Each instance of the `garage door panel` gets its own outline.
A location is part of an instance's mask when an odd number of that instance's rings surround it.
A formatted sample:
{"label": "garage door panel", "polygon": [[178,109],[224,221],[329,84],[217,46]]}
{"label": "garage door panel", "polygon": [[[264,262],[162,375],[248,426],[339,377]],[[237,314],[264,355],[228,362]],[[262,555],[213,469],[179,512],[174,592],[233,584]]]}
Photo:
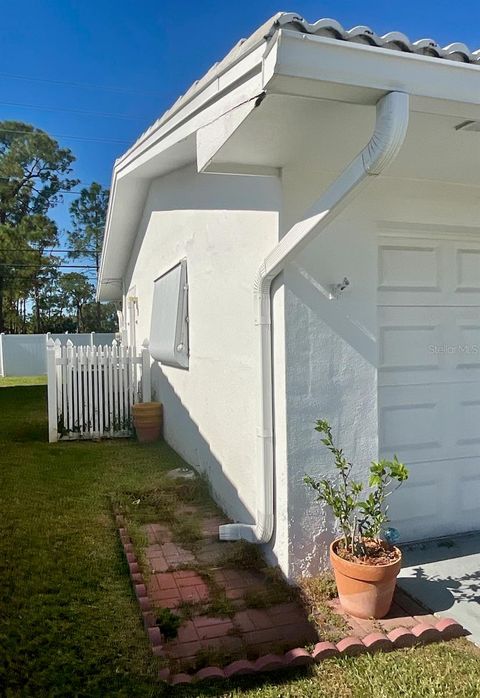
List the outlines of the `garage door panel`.
{"label": "garage door panel", "polygon": [[419,464],[411,471],[409,479],[392,497],[389,513],[393,525],[399,529],[402,541],[407,541],[453,534],[468,531],[478,530],[478,505],[480,497],[479,459],[454,459],[448,463],[447,469],[444,461]]}
{"label": "garage door panel", "polygon": [[439,470],[436,463],[432,463],[423,465],[412,470],[408,481],[397,491],[392,495],[390,504],[389,513],[392,523],[399,531],[402,541],[408,541],[431,536],[442,535],[443,531],[443,523],[442,518],[439,514],[448,506],[448,483],[438,476]]}
{"label": "garage door panel", "polygon": [[477,528],[478,522],[478,510],[480,499],[480,478],[478,477],[479,461],[475,459],[463,463],[457,472],[453,467],[454,473],[459,472],[459,476],[453,478],[452,486],[454,494],[454,499],[458,504],[458,509],[466,522],[465,530],[473,530]]}
{"label": "garage door panel", "polygon": [[414,308],[409,309],[397,307],[393,308],[378,308],[379,370],[400,375],[410,371],[415,371],[415,380],[419,379],[418,372],[424,370],[427,378],[430,372],[437,372],[445,361],[441,352],[434,349],[445,344],[445,329],[442,322],[442,314],[440,309],[436,309]]}
{"label": "garage door panel", "polygon": [[[464,455],[465,447],[476,445],[480,445],[480,384],[477,383],[473,384],[467,384],[462,391],[457,391],[458,407],[452,409],[453,413],[450,417],[454,422],[456,440],[455,444],[459,449],[459,454]],[[472,449],[468,449],[469,453]],[[474,452],[478,452],[477,448]]]}
{"label": "garage door panel", "polygon": [[407,244],[402,241],[402,244],[390,243],[382,244],[379,249],[379,291],[423,292],[428,291],[440,292],[440,262],[439,258],[440,252],[438,246],[429,244],[425,245]]}
{"label": "garage door panel", "polygon": [[480,247],[475,241],[459,242],[446,239],[438,241],[421,239],[397,238],[386,236],[380,238],[378,258],[378,301],[380,305],[384,304],[405,306],[422,304],[429,306],[458,305],[471,306],[480,305]]}
{"label": "garage door panel", "polygon": [[453,356],[457,368],[466,369],[476,369],[480,379],[480,309],[470,310],[470,313],[460,312],[455,313],[455,336],[448,342],[448,346],[453,347]]}
{"label": "garage door panel", "polygon": [[480,380],[480,308],[436,307],[430,308],[420,307],[378,307],[378,316],[379,380],[381,384],[412,382],[420,383]]}
{"label": "garage door panel", "polygon": [[456,246],[455,255],[456,286],[455,291],[460,294],[465,293],[480,293],[480,251],[478,248],[466,247],[460,247]]}
{"label": "garage door panel", "polygon": [[455,459],[459,457],[480,456],[480,383],[472,383],[453,385],[445,383],[429,386],[391,386],[380,389],[378,401],[380,457],[390,458],[394,453],[407,463],[423,462],[432,459]]}
{"label": "garage door panel", "polygon": [[394,453],[409,466],[410,479],[392,498],[390,514],[404,541],[480,529],[480,244],[474,241],[406,239],[385,238],[380,240],[379,257],[378,315],[378,400],[380,457],[390,458]]}
{"label": "garage door panel", "polygon": [[400,389],[396,387],[383,389],[379,396],[379,431],[380,453],[381,457],[391,458],[394,453],[406,461],[415,460],[426,460],[440,458],[445,448],[446,433],[438,430],[438,423],[444,422],[441,387],[437,387],[426,394],[422,386],[405,386]]}

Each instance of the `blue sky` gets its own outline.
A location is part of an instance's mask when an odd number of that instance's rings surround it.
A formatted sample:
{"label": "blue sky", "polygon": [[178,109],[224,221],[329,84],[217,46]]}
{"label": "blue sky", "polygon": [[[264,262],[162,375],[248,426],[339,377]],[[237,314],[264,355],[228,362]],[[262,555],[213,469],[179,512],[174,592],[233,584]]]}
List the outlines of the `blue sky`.
{"label": "blue sky", "polygon": [[[297,2],[290,7],[262,0],[252,3],[229,0],[210,2],[151,0],[25,0],[20,3],[3,3],[0,31],[0,118],[27,121],[55,135],[61,144],[70,147],[76,155],[75,173],[85,185],[94,180],[109,185],[113,160],[196,79],[200,77],[241,38],[247,36],[278,10],[296,11],[312,22],[321,17],[334,17],[348,28],[358,24],[367,24],[380,34],[393,30],[403,31],[413,39],[431,37],[442,45],[461,40],[472,49],[480,48],[480,10],[477,2],[454,3],[441,0],[390,2]],[[69,225],[66,207],[72,196],[66,196],[65,205],[54,212],[61,228]]]}

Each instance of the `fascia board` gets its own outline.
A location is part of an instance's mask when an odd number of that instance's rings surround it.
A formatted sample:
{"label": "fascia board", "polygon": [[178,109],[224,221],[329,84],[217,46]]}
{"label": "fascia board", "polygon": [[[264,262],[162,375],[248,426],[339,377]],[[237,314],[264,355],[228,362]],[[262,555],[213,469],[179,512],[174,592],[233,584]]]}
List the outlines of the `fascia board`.
{"label": "fascia board", "polygon": [[[480,104],[480,66],[364,45],[322,37],[312,36],[289,30],[280,30],[278,35],[272,84],[270,91],[274,91],[279,77],[296,79],[300,78],[307,80],[353,86],[385,92],[390,91],[402,91],[412,95],[441,99],[447,99],[470,104]],[[281,91],[286,91],[287,81],[283,81]]]}
{"label": "fascia board", "polygon": [[169,118],[164,122],[152,127],[137,142],[129,151],[117,161],[116,166],[118,172],[158,141],[177,129],[182,124],[201,111],[214,100],[219,99],[223,93],[227,92],[250,75],[261,71],[264,47],[263,43],[226,68],[224,73],[218,75],[198,93],[192,96],[186,103],[179,105],[179,109]]}
{"label": "fascia board", "polygon": [[[162,138],[158,138],[149,145],[145,146],[132,162],[126,164],[116,171],[119,179],[134,173],[138,176],[142,176],[142,169],[148,165],[149,170],[152,166],[154,159],[162,156],[166,152],[185,140],[212,122],[242,105],[255,100],[262,91],[262,78],[261,73],[257,72],[245,83],[243,82],[220,98],[185,120],[173,130],[165,134]],[[192,150],[192,162],[195,154]]]}
{"label": "fascia board", "polygon": [[[195,95],[181,108],[162,124],[146,133],[130,151],[116,161],[112,178],[112,182],[99,275],[97,297],[102,300],[102,282],[105,277],[105,260],[113,255],[112,227],[113,213],[118,207],[118,182],[134,173],[141,177],[141,168],[154,158],[158,157],[225,112],[257,96],[262,91],[263,79],[262,71],[265,46],[263,41],[261,44],[226,68],[224,72],[219,74],[199,93]],[[146,197],[152,176],[143,181],[144,192]],[[116,230],[116,235],[127,234],[135,234],[125,229]],[[124,270],[119,268],[114,275],[121,277]],[[128,207],[128,200],[121,203]],[[122,198],[129,196],[123,191]],[[196,155],[192,151],[192,161]]]}

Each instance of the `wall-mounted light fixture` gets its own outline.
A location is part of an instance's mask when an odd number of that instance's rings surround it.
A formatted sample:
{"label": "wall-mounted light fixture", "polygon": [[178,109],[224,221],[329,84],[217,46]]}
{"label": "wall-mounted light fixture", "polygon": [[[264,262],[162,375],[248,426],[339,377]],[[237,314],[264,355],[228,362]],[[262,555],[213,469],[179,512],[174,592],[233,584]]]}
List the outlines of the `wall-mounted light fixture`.
{"label": "wall-mounted light fixture", "polygon": [[350,285],[350,280],[346,277],[344,277],[343,281],[335,284],[330,284],[330,300],[337,299],[344,290]]}

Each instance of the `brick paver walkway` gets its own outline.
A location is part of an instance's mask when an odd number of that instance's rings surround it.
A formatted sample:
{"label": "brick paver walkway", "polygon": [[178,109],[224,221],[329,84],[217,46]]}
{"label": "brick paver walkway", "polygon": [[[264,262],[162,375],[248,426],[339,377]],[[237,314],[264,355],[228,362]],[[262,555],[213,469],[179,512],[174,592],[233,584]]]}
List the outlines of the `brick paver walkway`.
{"label": "brick paver walkway", "polygon": [[[215,585],[222,590],[234,609],[234,613],[229,617],[206,616],[202,611],[202,604],[207,605],[211,600],[209,586],[196,569],[199,563],[194,554],[173,542],[169,528],[159,524],[150,524],[144,527],[149,544],[146,550],[146,557],[151,571],[147,586],[148,595],[154,606],[166,608],[179,612],[184,604],[195,604],[194,617],[183,622],[178,631],[177,637],[166,642],[164,648],[168,656],[179,661],[183,669],[195,662],[196,656],[202,651],[255,658],[272,651],[281,652],[318,641],[318,637],[303,608],[298,601],[274,604],[266,608],[249,608],[245,600],[246,594],[254,589],[264,591],[268,586],[267,577],[261,571],[246,569],[235,569],[217,565],[210,568]],[[224,522],[218,517],[204,517],[202,531],[207,545],[199,548],[205,553],[211,543],[213,551],[217,551],[218,525]],[[223,550],[228,544],[222,543],[219,550]]]}
{"label": "brick paver walkway", "polygon": [[[396,591],[392,608],[387,617],[381,620],[361,620],[345,615],[337,599],[330,602],[331,610],[343,617],[345,628],[340,630],[337,623],[331,623],[321,603],[304,600],[317,624],[313,627],[300,600],[259,558],[252,557],[252,549],[239,549],[237,544],[219,541],[217,535],[218,525],[224,522],[218,515],[205,515],[201,523],[202,539],[194,542],[190,551],[175,542],[168,525],[149,524],[144,527],[148,540],[146,559],[149,570],[141,571],[132,540],[126,529],[123,514],[116,512],[117,525],[153,653],[164,662],[158,673],[161,679],[174,685],[209,679],[223,679],[235,676],[309,665],[334,656],[355,656],[364,652],[384,651],[465,636],[469,633],[452,619],[437,619],[400,589]],[[184,507],[185,515],[194,513],[198,525],[200,510]],[[332,641],[327,637],[335,625],[335,635],[341,634],[341,639]],[[249,560],[254,569],[242,569],[241,563]]]}
{"label": "brick paver walkway", "polygon": [[[202,520],[202,533],[204,541],[195,554],[175,543],[168,526],[160,524],[149,524],[144,527],[148,540],[146,556],[151,573],[147,584],[148,596],[155,607],[169,609],[180,614],[187,603],[190,607],[190,617],[181,624],[176,637],[165,642],[164,648],[170,659],[177,660],[180,669],[188,669],[196,664],[200,652],[216,653],[232,658],[241,657],[256,658],[269,653],[280,653],[317,642],[322,639],[307,617],[305,610],[299,601],[273,603],[266,608],[249,608],[247,596],[253,590],[268,590],[269,580],[261,570],[225,567],[218,562],[228,543],[218,543],[218,526],[224,521],[217,516],[206,516]],[[353,635],[362,639],[378,631],[386,633],[398,627],[411,628],[421,623],[435,625],[436,619],[403,592],[398,589],[392,609],[387,618],[380,621],[355,619],[344,612],[337,599],[331,602],[332,609],[344,618]],[[210,587],[201,574],[202,569],[208,569],[216,588],[222,590],[234,609],[227,617],[205,614],[205,609],[212,600]],[[185,507],[185,516],[192,513],[192,507]]]}
{"label": "brick paver walkway", "polygon": [[378,620],[367,620],[354,618],[346,613],[342,608],[337,598],[329,603],[333,610],[344,618],[347,624],[351,629],[353,634],[360,638],[362,638],[373,632],[382,632],[387,633],[394,629],[399,627],[412,628],[420,623],[424,623],[433,626],[438,622],[438,619],[422,606],[404,592],[397,586],[394,597],[393,603],[389,613],[385,618]]}

